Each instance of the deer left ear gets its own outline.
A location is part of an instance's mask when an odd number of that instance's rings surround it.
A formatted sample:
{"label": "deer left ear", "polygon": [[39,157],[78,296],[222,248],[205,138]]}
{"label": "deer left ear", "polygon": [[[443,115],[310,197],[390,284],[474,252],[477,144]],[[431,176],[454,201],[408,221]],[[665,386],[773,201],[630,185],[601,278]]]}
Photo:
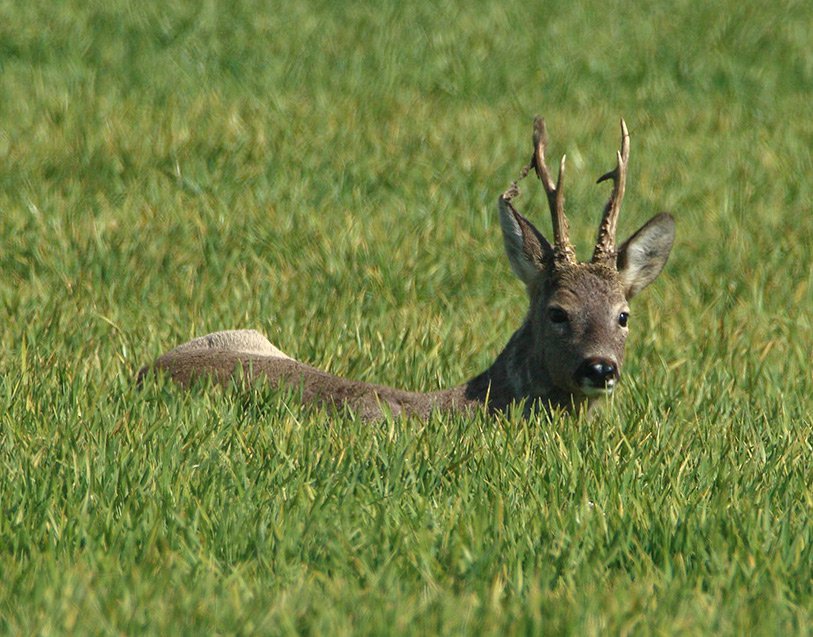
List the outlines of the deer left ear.
{"label": "deer left ear", "polygon": [[528,286],[545,270],[552,257],[553,252],[549,243],[534,226],[531,222],[519,213],[515,209],[508,199],[504,196],[499,199],[499,206],[500,220],[506,253],[514,273]]}
{"label": "deer left ear", "polygon": [[625,298],[630,299],[653,281],[659,275],[666,263],[672,247],[675,236],[675,223],[673,217],[667,213],[661,213],[651,219],[628,239],[620,248],[617,255],[617,269],[625,289]]}

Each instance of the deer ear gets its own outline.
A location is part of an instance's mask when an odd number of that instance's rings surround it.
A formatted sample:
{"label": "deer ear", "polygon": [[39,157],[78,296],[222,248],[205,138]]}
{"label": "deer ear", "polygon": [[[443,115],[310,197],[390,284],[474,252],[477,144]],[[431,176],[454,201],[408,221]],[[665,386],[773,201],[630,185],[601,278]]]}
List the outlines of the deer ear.
{"label": "deer ear", "polygon": [[659,275],[666,263],[675,237],[675,223],[673,217],[667,213],[660,213],[651,219],[628,239],[624,243],[618,251],[617,260],[617,268],[625,289],[625,298],[630,299],[653,281]]}
{"label": "deer ear", "polygon": [[545,271],[552,258],[553,250],[548,242],[530,221],[517,212],[506,198],[500,197],[499,202],[500,223],[502,228],[505,249],[513,271],[527,286],[541,273]]}

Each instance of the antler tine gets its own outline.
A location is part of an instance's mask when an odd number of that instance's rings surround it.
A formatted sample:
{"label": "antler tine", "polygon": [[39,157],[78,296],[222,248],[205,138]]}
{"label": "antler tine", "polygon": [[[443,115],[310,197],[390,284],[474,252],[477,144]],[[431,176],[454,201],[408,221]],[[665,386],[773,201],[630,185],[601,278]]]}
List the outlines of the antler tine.
{"label": "antler tine", "polygon": [[592,259],[593,263],[602,262],[614,263],[616,256],[616,237],[617,221],[624,195],[629,155],[629,134],[625,121],[621,118],[621,149],[616,152],[617,163],[615,168],[598,179],[597,184],[612,178],[614,184],[612,192],[604,210]]}
{"label": "antler tine", "polygon": [[552,219],[554,239],[554,262],[562,262],[571,263],[575,261],[575,251],[569,239],[569,228],[567,219],[564,213],[564,178],[566,158],[563,154],[560,164],[558,178],[555,185],[545,161],[545,153],[547,142],[547,133],[544,118],[536,116],[533,130],[534,152],[531,163],[546,192]]}

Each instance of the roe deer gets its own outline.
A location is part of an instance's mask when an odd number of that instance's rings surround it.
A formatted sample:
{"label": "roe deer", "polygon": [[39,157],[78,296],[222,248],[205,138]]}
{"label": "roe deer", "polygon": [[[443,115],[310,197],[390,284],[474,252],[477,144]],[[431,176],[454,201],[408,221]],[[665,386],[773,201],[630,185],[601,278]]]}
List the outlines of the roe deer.
{"label": "roe deer", "polygon": [[559,408],[570,411],[590,406],[598,399],[611,393],[619,381],[628,329],[628,301],[657,277],[667,261],[675,235],[673,218],[665,212],[653,217],[616,250],[616,225],[624,193],[629,154],[629,132],[621,119],[621,144],[615,168],[597,181],[612,180],[613,188],[603,213],[591,262],[578,263],[568,236],[568,223],[564,213],[564,188],[565,156],[561,160],[556,184],[545,162],[546,130],[543,118],[535,118],[533,132],[534,150],[530,163],[521,171],[520,180],[533,169],[545,189],[553,221],[553,246],[514,206],[513,201],[519,194],[516,180],[497,202],[506,253],[515,274],[525,283],[530,307],[524,321],[490,368],[456,388],[425,393],[408,391],[340,378],[288,357],[254,329],[218,332],[194,339],[159,357],[154,364],[139,371],[139,384],[152,369],[165,370],[173,380],[185,386],[206,376],[225,386],[237,379],[247,382],[261,380],[293,390],[305,402],[334,408],[346,406],[366,421],[381,419],[385,412],[411,414],[425,419],[432,411],[471,411],[484,407],[493,412],[506,410],[512,403],[523,404],[526,416],[535,410]]}

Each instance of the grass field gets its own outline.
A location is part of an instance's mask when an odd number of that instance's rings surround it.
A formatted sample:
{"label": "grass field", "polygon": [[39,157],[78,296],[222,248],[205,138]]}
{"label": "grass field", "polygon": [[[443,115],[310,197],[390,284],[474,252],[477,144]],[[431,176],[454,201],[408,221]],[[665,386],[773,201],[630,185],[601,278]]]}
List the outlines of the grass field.
{"label": "grass field", "polygon": [[[8,634],[813,634],[813,328],[813,116],[813,5],[809,2],[467,2],[72,2],[0,2],[0,632]],[[631,167],[620,231],[625,236],[661,209],[676,216],[679,237],[664,275],[633,303],[625,377],[612,402],[589,418],[395,420],[375,427],[298,408],[271,392],[182,392],[160,381],[137,391],[132,380],[138,367],[183,340],[218,329],[255,326],[292,356],[353,378],[427,390],[458,383],[486,368],[524,317],[525,295],[503,255],[495,202],[529,155],[531,120],[537,112],[547,117],[553,156],[568,152],[568,211],[578,250],[586,257],[609,187],[592,183],[613,164],[622,114],[632,133]],[[550,225],[540,191],[530,181],[518,206],[548,232]]]}

